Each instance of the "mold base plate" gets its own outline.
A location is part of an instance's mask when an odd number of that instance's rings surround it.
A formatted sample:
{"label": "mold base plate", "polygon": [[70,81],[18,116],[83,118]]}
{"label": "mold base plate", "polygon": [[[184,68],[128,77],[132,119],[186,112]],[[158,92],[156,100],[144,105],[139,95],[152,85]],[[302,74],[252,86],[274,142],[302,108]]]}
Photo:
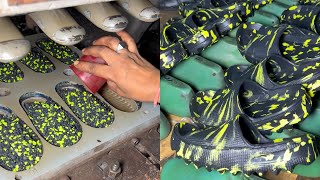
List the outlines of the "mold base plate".
{"label": "mold base plate", "polygon": [[[55,176],[58,170],[70,168],[83,161],[88,159],[98,153],[110,148],[125,139],[129,136],[140,132],[151,127],[160,121],[160,107],[155,107],[150,103],[143,103],[141,109],[135,112],[130,113],[122,112],[112,107],[115,114],[115,121],[110,127],[98,129],[90,127],[86,125],[78,119],[78,120],[82,127],[83,133],[81,140],[76,144],[70,147],[64,148],[55,147],[44,140],[35,129],[28,117],[19,103],[19,98],[24,94],[30,92],[40,92],[49,96],[66,110],[74,115],[70,109],[55,91],[55,86],[59,83],[65,81],[71,81],[83,85],[83,84],[75,75],[67,76],[63,72],[70,67],[53,58],[49,54],[44,53],[54,64],[56,66],[56,70],[48,74],[36,73],[18,61],[17,64],[24,73],[25,76],[23,80],[19,82],[10,84],[0,82],[0,88],[4,88],[9,89],[11,93],[7,96],[0,96],[0,104],[8,107],[28,125],[38,134],[44,146],[44,153],[39,163],[29,170],[20,172],[10,172],[0,167],[0,180],[15,179],[16,174],[26,180],[33,179],[49,179]],[[46,36],[43,34],[38,34],[36,35],[28,36],[25,38],[31,41],[32,46],[36,46],[35,41]],[[70,47],[76,52],[81,56],[81,51],[74,47]],[[104,100],[101,96],[97,94],[97,97],[104,101]]]}

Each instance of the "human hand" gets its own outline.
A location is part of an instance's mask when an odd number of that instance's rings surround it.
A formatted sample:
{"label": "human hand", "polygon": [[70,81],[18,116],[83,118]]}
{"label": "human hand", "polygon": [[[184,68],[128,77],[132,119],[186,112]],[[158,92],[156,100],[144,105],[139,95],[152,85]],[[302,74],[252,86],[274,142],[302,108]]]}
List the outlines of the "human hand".
{"label": "human hand", "polygon": [[140,55],[134,40],[127,32],[121,31],[116,34],[128,45],[128,49],[123,49],[118,52],[115,51],[120,41],[117,37],[107,36],[94,41],[93,46],[83,49],[83,55],[89,55],[101,58],[105,60],[107,64],[99,64],[81,61],[77,61],[74,63],[75,67],[81,71],[89,73],[106,79],[109,88],[121,96],[127,97],[138,101],[149,102],[153,102],[160,88],[160,71],[153,66]]}

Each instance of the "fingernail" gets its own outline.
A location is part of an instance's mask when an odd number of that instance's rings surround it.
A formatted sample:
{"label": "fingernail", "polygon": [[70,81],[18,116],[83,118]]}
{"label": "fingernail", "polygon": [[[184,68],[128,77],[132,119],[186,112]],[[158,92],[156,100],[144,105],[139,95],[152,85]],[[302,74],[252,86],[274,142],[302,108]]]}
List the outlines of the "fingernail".
{"label": "fingernail", "polygon": [[94,40],[92,44],[95,44],[96,42],[96,40]]}
{"label": "fingernail", "polygon": [[79,64],[79,61],[75,61],[74,64],[75,66]]}
{"label": "fingernail", "polygon": [[86,49],[87,48],[82,49],[82,53],[83,53],[87,50]]}

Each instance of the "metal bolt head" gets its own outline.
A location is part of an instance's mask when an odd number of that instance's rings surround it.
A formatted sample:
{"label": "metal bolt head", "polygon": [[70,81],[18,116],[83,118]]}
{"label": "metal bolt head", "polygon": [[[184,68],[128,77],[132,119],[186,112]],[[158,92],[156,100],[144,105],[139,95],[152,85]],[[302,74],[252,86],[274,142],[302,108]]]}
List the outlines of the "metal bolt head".
{"label": "metal bolt head", "polygon": [[22,180],[22,177],[20,175],[16,174],[15,176],[15,180]]}
{"label": "metal bolt head", "polygon": [[116,163],[115,161],[111,167],[111,170],[114,171],[118,171],[120,167],[120,164],[117,160]]}
{"label": "metal bolt head", "polygon": [[109,170],[109,174],[108,175],[109,179],[113,179],[119,175],[119,173],[120,175],[122,170],[119,162],[120,161],[115,161],[111,166]]}
{"label": "metal bolt head", "polygon": [[136,145],[139,144],[140,140],[138,138],[134,138],[130,141],[134,144],[132,145]]}

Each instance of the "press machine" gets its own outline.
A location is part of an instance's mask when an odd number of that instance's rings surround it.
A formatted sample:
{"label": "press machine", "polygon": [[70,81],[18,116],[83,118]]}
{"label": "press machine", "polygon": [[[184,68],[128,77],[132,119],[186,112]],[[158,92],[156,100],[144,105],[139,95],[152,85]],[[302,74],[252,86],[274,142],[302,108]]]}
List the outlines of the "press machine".
{"label": "press machine", "polygon": [[[103,128],[94,128],[87,125],[79,119],[61,97],[57,94],[56,89],[57,84],[67,81],[85,87],[83,83],[78,77],[73,74],[68,65],[63,63],[44,51],[41,52],[55,65],[55,70],[49,73],[43,73],[35,72],[19,61],[15,62],[24,74],[23,80],[13,83],[0,82],[0,107],[5,107],[9,109],[30,127],[37,135],[40,139],[43,146],[43,154],[39,162],[35,166],[28,170],[13,172],[0,167],[0,179],[7,180],[52,179],[81,179],[80,177],[87,179],[126,179],[130,179],[129,174],[140,174],[143,178],[145,173],[150,171],[159,172],[159,162],[157,159],[159,151],[158,147],[153,144],[159,144],[159,135],[157,129],[160,116],[159,107],[155,107],[150,103],[141,103],[137,102],[135,112],[124,112],[110,105],[108,101],[98,93],[93,95],[99,100],[111,106],[115,116],[114,122],[109,127]],[[109,3],[109,0],[0,0],[0,17],[10,17],[10,20],[18,27],[24,38],[30,42],[32,47],[36,47],[37,40],[47,37],[45,27],[40,27],[36,17],[30,17],[29,15],[35,12],[60,9],[69,15],[86,31],[81,40],[73,45],[66,44],[81,58],[81,49],[90,45],[96,38],[115,33],[109,32],[99,27],[99,11],[95,12],[97,24],[90,22],[86,16],[87,11],[82,12],[75,6],[86,5],[94,5],[94,3]],[[38,132],[21,105],[21,97],[30,92],[38,94],[44,94],[52,99],[77,119],[81,126],[82,130],[82,137],[77,143],[69,147],[57,147],[47,142]],[[153,16],[154,19],[148,22],[144,22],[133,16],[129,10],[118,4],[111,2],[116,10],[126,17],[128,21],[125,30],[131,34],[137,42],[148,42],[144,36],[153,30],[157,32],[159,27],[158,22],[154,22],[158,17]],[[133,102],[114,95],[120,104],[128,101]],[[35,96],[30,99],[44,100],[42,96]],[[128,148],[128,155],[124,149],[129,146],[135,147],[133,151]],[[4,115],[9,112],[0,108],[0,114]],[[143,165],[136,163],[131,166],[132,162],[144,162]],[[156,6],[149,11],[157,11]],[[81,172],[72,171],[76,169]],[[128,6],[131,3],[125,2]],[[154,147],[149,147],[150,143]],[[89,163],[91,167],[88,169]]]}

